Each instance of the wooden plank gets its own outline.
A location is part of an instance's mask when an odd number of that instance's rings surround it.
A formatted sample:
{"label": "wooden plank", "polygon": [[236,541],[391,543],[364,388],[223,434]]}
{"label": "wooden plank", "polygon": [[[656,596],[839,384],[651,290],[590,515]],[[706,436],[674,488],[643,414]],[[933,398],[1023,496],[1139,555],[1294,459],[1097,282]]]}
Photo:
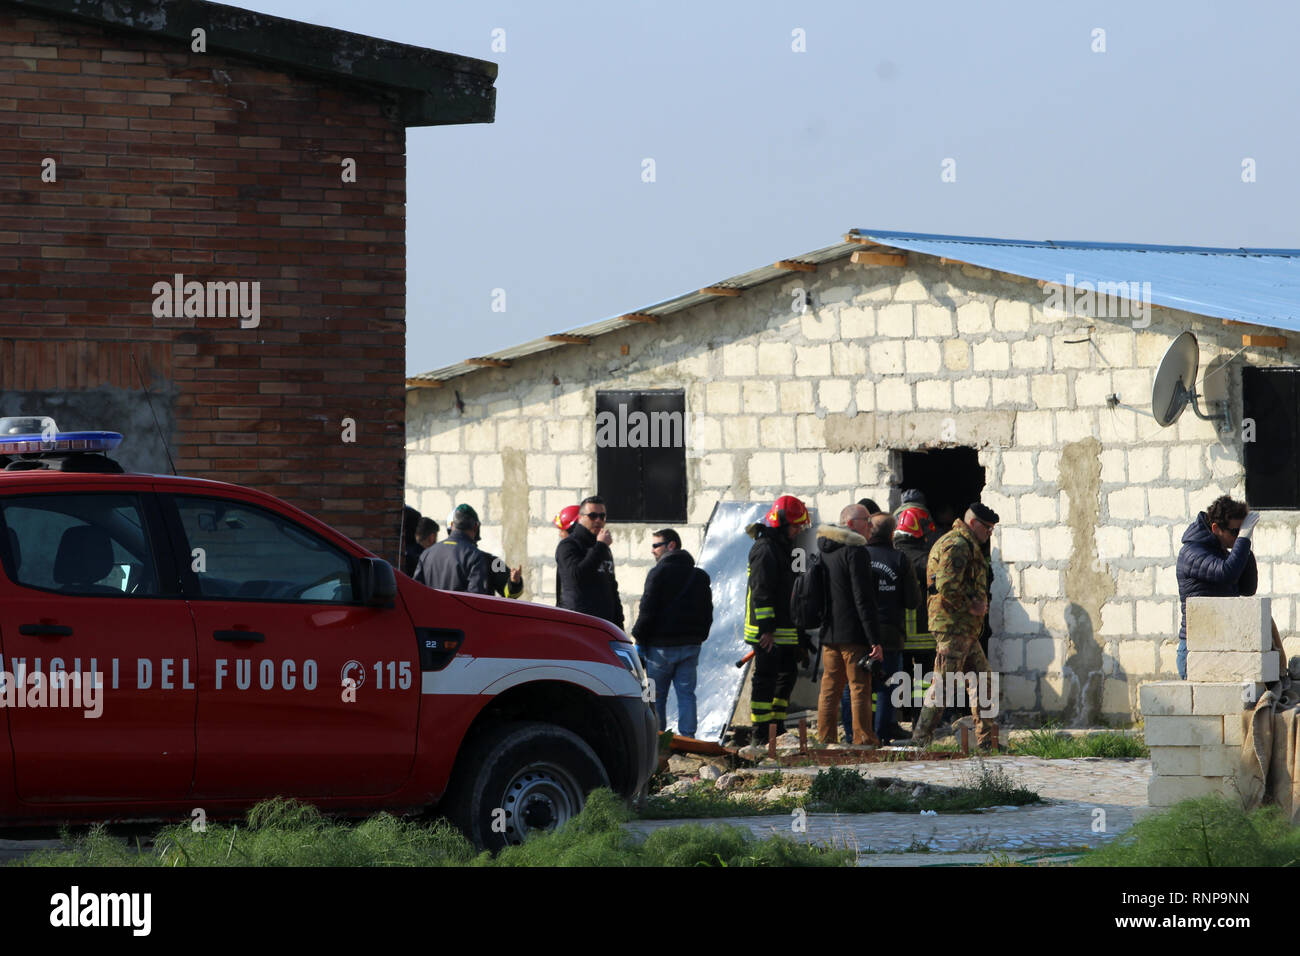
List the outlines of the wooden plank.
{"label": "wooden plank", "polygon": [[1284,348],[1287,346],[1287,340],[1285,336],[1258,335],[1242,334],[1243,347]]}
{"label": "wooden plank", "polygon": [[485,357],[466,358],[465,363],[471,365],[485,367],[510,368],[511,364],[509,361]]}
{"label": "wooden plank", "polygon": [[657,316],[652,315],[645,313],[630,313],[619,316],[620,321],[633,322],[648,324],[657,324],[659,320]]}
{"label": "wooden plank", "polygon": [[779,260],[774,265],[776,268],[790,271],[813,272],[817,271],[817,264],[803,262],[792,260]]}
{"label": "wooden plank", "polygon": [[1223,319],[1223,325],[1228,326],[1249,327],[1253,325],[1253,323],[1242,322],[1237,320]]}
{"label": "wooden plank", "polygon": [[440,380],[408,378],[405,385],[409,388],[440,388],[444,387],[444,383]]}
{"label": "wooden plank", "polygon": [[939,261],[941,265],[949,265],[960,266],[968,264],[964,261],[945,257],[940,257]]}
{"label": "wooden plank", "polygon": [[859,251],[851,254],[851,260],[854,264],[888,266],[900,267],[906,265],[906,256],[902,254],[895,254]]}
{"label": "wooden plank", "polygon": [[720,296],[737,297],[742,296],[742,290],[730,287],[720,286],[710,286],[699,290],[703,294],[707,294]]}
{"label": "wooden plank", "polygon": [[568,334],[554,334],[546,336],[546,340],[560,343],[582,345],[588,345],[591,341],[590,337]]}

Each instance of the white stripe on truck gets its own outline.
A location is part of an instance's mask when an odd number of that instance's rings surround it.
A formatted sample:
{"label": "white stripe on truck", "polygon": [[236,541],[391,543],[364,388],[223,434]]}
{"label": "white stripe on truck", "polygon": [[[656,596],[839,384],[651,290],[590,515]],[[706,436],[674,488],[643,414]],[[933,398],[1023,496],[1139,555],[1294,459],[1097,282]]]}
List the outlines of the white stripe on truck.
{"label": "white stripe on truck", "polygon": [[488,695],[493,696],[521,683],[545,680],[560,681],[577,684],[601,696],[642,697],[642,686],[626,668],[593,661],[501,658],[478,658],[461,655],[454,658],[444,670],[422,673],[422,694]]}

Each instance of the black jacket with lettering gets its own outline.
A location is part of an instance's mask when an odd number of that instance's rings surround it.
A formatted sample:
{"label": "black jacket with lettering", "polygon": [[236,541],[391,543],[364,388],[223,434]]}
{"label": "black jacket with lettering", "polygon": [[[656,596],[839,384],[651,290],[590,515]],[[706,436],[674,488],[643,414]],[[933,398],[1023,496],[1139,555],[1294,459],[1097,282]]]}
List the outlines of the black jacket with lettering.
{"label": "black jacket with lettering", "polygon": [[622,628],[624,624],[624,613],[616,582],[612,553],[608,546],[596,540],[595,535],[579,522],[571,529],[568,537],[559,542],[555,556],[559,572],[559,607],[602,618]]}
{"label": "black jacket with lettering", "polygon": [[891,534],[887,532],[869,538],[867,546],[876,580],[876,594],[878,613],[881,624],[881,643],[885,650],[896,651],[903,649],[905,636],[905,610],[917,608],[923,604],[921,590],[909,557],[892,547]]}
{"label": "black jacket with lettering", "polygon": [[447,538],[425,549],[421,556],[414,576],[416,580],[430,587],[447,590],[483,594],[490,594],[488,558],[463,531],[452,531]]}
{"label": "black jacket with lettering", "polygon": [[865,538],[849,529],[833,526],[821,526],[817,533],[818,545],[827,575],[826,583],[829,606],[819,636],[822,646],[854,644],[873,646],[881,642],[876,595],[876,582]]}
{"label": "black jacket with lettering", "polygon": [[658,646],[679,646],[700,644],[707,638],[712,625],[713,607],[709,574],[695,566],[695,561],[689,552],[678,549],[668,551],[648,573],[637,619],[631,632],[639,644]]}

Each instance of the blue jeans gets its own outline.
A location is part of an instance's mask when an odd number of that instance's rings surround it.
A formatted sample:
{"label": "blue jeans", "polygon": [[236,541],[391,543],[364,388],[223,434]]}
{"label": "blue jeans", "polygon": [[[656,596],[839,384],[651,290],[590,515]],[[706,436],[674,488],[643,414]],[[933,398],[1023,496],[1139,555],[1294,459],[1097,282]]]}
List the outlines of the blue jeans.
{"label": "blue jeans", "polygon": [[[890,735],[885,732],[893,727],[896,721],[896,713],[893,704],[893,696],[895,688],[887,684],[873,688],[875,697],[874,729],[878,737],[884,738]],[[902,650],[883,650],[882,665],[886,681],[902,669]]]}
{"label": "blue jeans", "polygon": [[644,657],[647,674],[655,688],[655,705],[658,716],[660,732],[666,730],[666,716],[668,691],[670,684],[676,691],[678,718],[677,733],[687,737],[694,737],[697,729],[697,720],[695,692],[700,645],[670,646],[662,647],[652,645],[645,648]]}
{"label": "blue jeans", "polygon": [[1176,660],[1177,669],[1180,679],[1186,680],[1187,670],[1187,645],[1185,639],[1179,641]]}

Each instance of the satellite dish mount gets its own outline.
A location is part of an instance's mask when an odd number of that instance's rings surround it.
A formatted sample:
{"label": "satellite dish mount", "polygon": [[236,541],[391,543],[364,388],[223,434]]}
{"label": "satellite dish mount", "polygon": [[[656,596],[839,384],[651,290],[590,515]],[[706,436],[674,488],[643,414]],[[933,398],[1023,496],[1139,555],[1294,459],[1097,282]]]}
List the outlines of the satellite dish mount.
{"label": "satellite dish mount", "polygon": [[1173,340],[1157,368],[1154,379],[1152,398],[1152,413],[1158,424],[1164,428],[1175,423],[1189,404],[1197,417],[1207,421],[1215,421],[1220,432],[1228,432],[1232,428],[1229,405],[1225,399],[1211,403],[1212,414],[1205,414],[1200,410],[1195,382],[1199,366],[1199,349],[1197,339],[1191,331],[1185,331]]}

